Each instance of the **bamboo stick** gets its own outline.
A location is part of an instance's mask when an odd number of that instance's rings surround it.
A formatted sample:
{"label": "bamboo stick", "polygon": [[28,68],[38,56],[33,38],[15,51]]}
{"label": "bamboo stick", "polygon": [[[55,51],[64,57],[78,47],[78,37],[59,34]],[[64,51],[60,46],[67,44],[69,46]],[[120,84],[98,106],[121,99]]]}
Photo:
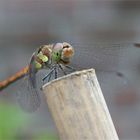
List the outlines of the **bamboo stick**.
{"label": "bamboo stick", "polygon": [[110,115],[106,104],[100,87],[95,73],[94,69],[88,69],[90,70],[85,70],[68,75],[43,86],[43,89],[49,109],[51,113],[55,123],[58,130],[59,136],[61,140],[118,140],[118,136],[117,135]]}

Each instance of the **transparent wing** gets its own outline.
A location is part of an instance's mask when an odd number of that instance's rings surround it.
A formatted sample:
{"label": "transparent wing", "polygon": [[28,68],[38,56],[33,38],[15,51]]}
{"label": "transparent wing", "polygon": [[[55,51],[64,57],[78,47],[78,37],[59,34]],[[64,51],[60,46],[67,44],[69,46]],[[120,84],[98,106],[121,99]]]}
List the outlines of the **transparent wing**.
{"label": "transparent wing", "polygon": [[138,76],[140,72],[139,67],[140,54],[140,50],[139,47],[135,47],[134,44],[126,43],[128,44],[119,44],[101,43],[87,44],[71,43],[74,48],[75,52],[75,54],[70,65],[71,65],[78,70],[82,69],[93,68],[96,70],[97,76],[100,84],[104,93],[105,94],[110,96],[114,92],[119,92],[122,88],[126,87],[130,89],[136,85],[136,81],[139,81]]}
{"label": "transparent wing", "polygon": [[108,79],[114,75],[114,79],[111,79],[119,83],[116,84],[116,85],[121,83],[118,79],[118,78],[121,79],[123,86],[125,82],[128,86],[128,83],[134,83],[135,81],[136,80],[133,81],[132,77],[137,77],[137,74],[139,70],[139,62],[140,56],[139,58],[140,50],[140,49],[133,44],[129,43],[122,44],[124,43],[119,44],[101,43],[87,44],[71,43],[74,48],[75,52],[75,54],[72,60],[70,65],[71,65],[78,70],[90,68],[95,68],[100,84],[103,80],[105,84],[106,83]]}
{"label": "transparent wing", "polygon": [[40,91],[38,87],[37,88],[37,83],[36,72],[37,72],[34,65],[34,55],[33,55],[30,62],[29,67],[29,71],[27,75],[20,81],[20,88],[17,93],[18,101],[18,102],[22,109],[28,112],[32,112],[36,110],[40,105],[40,98],[39,93]]}
{"label": "transparent wing", "polygon": [[120,66],[122,63],[123,61],[125,64],[125,59],[129,56],[128,53],[131,49],[135,49],[136,48],[132,45],[134,44],[106,44],[108,43],[101,44],[103,43],[97,44],[83,44],[73,43],[72,46],[74,47],[75,53],[75,54],[72,60],[72,65],[77,68],[79,69],[88,68],[92,68],[90,67],[97,69],[95,70],[112,72],[120,72],[121,68]]}

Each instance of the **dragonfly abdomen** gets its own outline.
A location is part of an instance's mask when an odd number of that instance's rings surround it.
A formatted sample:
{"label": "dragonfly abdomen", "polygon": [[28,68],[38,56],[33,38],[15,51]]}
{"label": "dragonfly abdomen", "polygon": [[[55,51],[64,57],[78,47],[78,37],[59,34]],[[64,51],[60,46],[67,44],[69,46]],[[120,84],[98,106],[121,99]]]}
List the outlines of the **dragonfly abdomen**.
{"label": "dragonfly abdomen", "polygon": [[10,77],[5,80],[0,82],[0,91],[4,88],[11,84],[12,83],[23,77],[28,73],[29,67],[30,66],[27,66],[25,67],[14,75]]}

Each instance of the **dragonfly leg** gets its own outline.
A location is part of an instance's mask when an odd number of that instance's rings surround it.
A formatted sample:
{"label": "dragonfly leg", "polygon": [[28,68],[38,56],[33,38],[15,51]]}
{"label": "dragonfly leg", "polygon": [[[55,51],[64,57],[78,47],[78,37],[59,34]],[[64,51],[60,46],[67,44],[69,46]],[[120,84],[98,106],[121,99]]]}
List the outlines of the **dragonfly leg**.
{"label": "dragonfly leg", "polygon": [[73,71],[76,71],[76,69],[68,65],[65,66],[65,67]]}
{"label": "dragonfly leg", "polygon": [[55,79],[57,79],[58,75],[56,67],[54,69],[55,75]]}
{"label": "dragonfly leg", "polygon": [[49,75],[48,79],[48,83],[49,82],[54,71]]}
{"label": "dragonfly leg", "polygon": [[55,69],[54,67],[42,80],[44,81],[52,74]]}
{"label": "dragonfly leg", "polygon": [[61,69],[64,74],[64,75],[68,75],[67,74],[63,68],[59,63],[58,65],[60,69]]}

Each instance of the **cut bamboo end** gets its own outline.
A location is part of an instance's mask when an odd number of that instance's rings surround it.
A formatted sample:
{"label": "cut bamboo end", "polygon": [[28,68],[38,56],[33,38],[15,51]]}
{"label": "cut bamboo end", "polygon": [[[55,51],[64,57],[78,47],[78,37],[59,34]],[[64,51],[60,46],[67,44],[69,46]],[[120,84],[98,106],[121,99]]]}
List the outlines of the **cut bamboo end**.
{"label": "cut bamboo end", "polygon": [[55,123],[58,130],[59,136],[61,140],[118,140],[118,137],[116,132],[110,115],[106,104],[100,87],[94,69],[88,69],[90,70],[85,70],[77,72],[71,74],[58,79],[50,83],[43,86],[43,89],[49,109],[51,113]]}

